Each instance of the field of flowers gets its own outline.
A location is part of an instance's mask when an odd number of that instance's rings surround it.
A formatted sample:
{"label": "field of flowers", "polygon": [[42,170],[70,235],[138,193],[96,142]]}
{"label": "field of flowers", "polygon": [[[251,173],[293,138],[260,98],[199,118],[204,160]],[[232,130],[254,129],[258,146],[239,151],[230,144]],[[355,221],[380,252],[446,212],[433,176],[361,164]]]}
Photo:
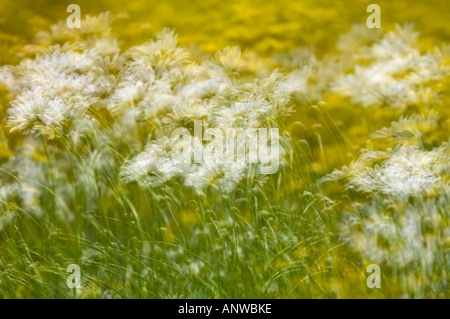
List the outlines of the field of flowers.
{"label": "field of flowers", "polygon": [[[80,28],[68,28],[66,8],[72,1],[2,0],[0,10],[0,298],[449,298],[450,258],[450,8],[445,0],[421,1],[268,0],[198,1],[78,1],[82,18]],[[201,129],[222,134],[230,130],[276,130],[278,137],[268,136],[263,140],[279,150],[269,156],[277,171],[264,174],[263,165],[234,154],[221,161],[215,138],[197,138],[198,122]],[[204,161],[187,163],[176,149],[213,149]],[[366,7],[372,2],[380,4],[382,28],[368,28]],[[381,288],[367,285],[368,265],[377,265],[381,272]],[[79,288],[68,285],[69,265],[77,265],[81,280]],[[255,143],[238,138],[232,145],[247,155]],[[181,143],[172,132],[181,130],[190,138]]]}

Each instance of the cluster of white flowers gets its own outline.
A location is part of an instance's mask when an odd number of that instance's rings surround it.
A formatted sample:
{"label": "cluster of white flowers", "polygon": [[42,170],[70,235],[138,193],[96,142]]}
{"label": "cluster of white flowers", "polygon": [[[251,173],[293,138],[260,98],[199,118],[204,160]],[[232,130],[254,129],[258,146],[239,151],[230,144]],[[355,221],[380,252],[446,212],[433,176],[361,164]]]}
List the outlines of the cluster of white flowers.
{"label": "cluster of white flowers", "polygon": [[[198,188],[213,186],[225,191],[233,190],[238,183],[250,169],[250,165],[243,163],[226,163],[209,161],[191,166],[171,153],[177,141],[169,137],[173,129],[184,128],[192,133],[194,121],[202,121],[204,127],[218,129],[224,132],[229,128],[247,129],[276,127],[278,120],[291,112],[290,102],[292,93],[303,88],[306,76],[301,70],[296,70],[286,76],[277,70],[267,77],[257,78],[240,76],[240,68],[245,66],[245,55],[236,47],[226,48],[215,57],[200,64],[188,60],[188,53],[184,50],[176,47],[177,39],[172,31],[164,30],[155,41],[132,48],[124,54],[127,59],[119,74],[117,87],[109,97],[107,105],[114,114],[122,114],[130,110],[130,106],[135,106],[140,120],[149,121],[158,127],[157,138],[148,144],[145,151],[134,158],[123,167],[122,175],[126,181],[137,181],[147,185],[158,185],[174,178],[178,178],[187,186]],[[198,141],[192,138],[204,148],[209,146],[204,141]]]}
{"label": "cluster of white flowers", "polygon": [[2,69],[3,73],[8,73],[6,84],[10,92],[16,98],[11,102],[11,106],[8,110],[8,123],[14,131],[21,131],[35,133],[43,133],[50,138],[61,136],[65,127],[76,126],[85,119],[88,108],[98,101],[99,96],[105,91],[97,80],[99,69],[96,58],[92,52],[80,53],[76,52],[78,46],[72,45],[56,45],[36,53],[35,59],[26,59],[17,66],[7,66]]}
{"label": "cluster of white flowers", "polygon": [[[445,179],[446,174],[450,167],[448,148],[446,145],[429,151],[420,150],[417,146],[400,146],[393,150],[391,149],[381,155],[387,158],[379,165],[374,164],[374,167],[365,167],[359,172],[350,178],[347,185],[363,192],[368,191],[384,193],[385,195],[404,196],[417,196],[425,194],[431,194],[438,190],[444,189],[448,184],[448,180]],[[363,157],[366,159],[372,156],[380,156],[379,154],[367,154]]]}
{"label": "cluster of white flowers", "polygon": [[448,63],[448,49],[445,45],[442,49],[437,48],[433,51],[424,52],[421,48],[418,38],[418,34],[411,24],[397,25],[395,30],[385,33],[378,29],[370,29],[365,25],[354,25],[349,33],[341,36],[337,43],[338,53],[327,55],[320,58],[314,55],[313,49],[301,47],[291,52],[277,55],[273,58],[287,68],[304,68],[308,69],[304,87],[300,91],[302,96],[296,96],[297,100],[320,101],[326,93],[333,92],[343,97],[349,98],[350,102],[365,107],[390,107],[399,110],[403,110],[410,106],[424,105],[428,107],[438,102],[440,98],[440,80],[449,74]]}
{"label": "cluster of white flowers", "polygon": [[[82,23],[82,28],[71,35],[61,24],[53,26],[50,33],[38,34],[39,41],[46,42],[67,37],[80,41],[76,44],[53,45],[47,48],[29,47],[29,56],[16,66],[5,66],[0,69],[0,80],[8,89],[12,100],[7,110],[8,124],[12,131],[44,135],[49,139],[70,137],[75,143],[79,137],[88,133],[98,136],[102,121],[98,118],[107,111],[115,126],[119,125],[126,134],[137,130],[142,123],[147,123],[150,141],[143,152],[124,164],[121,174],[125,181],[137,181],[147,186],[156,186],[175,178],[181,178],[186,186],[201,188],[211,185],[217,186],[222,190],[232,190],[252,168],[250,164],[238,163],[206,163],[188,166],[170,153],[175,141],[170,136],[174,129],[185,128],[192,132],[194,121],[201,120],[204,128],[212,128],[224,131],[230,128],[242,129],[278,127],[279,120],[292,112],[292,95],[303,90],[310,72],[309,68],[299,68],[288,74],[276,70],[270,74],[257,60],[254,56],[235,47],[229,47],[202,62],[191,61],[189,52],[177,46],[177,37],[172,30],[164,29],[156,39],[121,52],[114,37],[110,33],[109,24],[111,17],[106,14],[97,17],[87,17]],[[128,141],[138,148],[139,137]],[[202,147],[207,147],[207,141],[202,141]]]}
{"label": "cluster of white flowers", "polygon": [[[201,188],[212,186],[228,191],[233,190],[244,177],[255,175],[255,167],[249,163],[206,161],[190,165],[172,153],[177,141],[170,134],[177,129],[186,129],[194,142],[207,149],[210,140],[197,140],[194,136],[194,121],[201,121],[204,128],[225,131],[230,128],[241,129],[280,127],[280,119],[292,113],[296,101],[317,100],[330,88],[364,106],[388,105],[401,108],[417,102],[424,103],[423,95],[435,95],[428,84],[443,77],[446,72],[440,53],[421,53],[417,41],[417,34],[407,25],[383,36],[376,32],[370,35],[367,46],[362,39],[367,36],[367,31],[357,27],[337,44],[341,54],[318,61],[307,48],[295,51],[312,66],[302,64],[291,56],[280,57],[294,71],[284,74],[278,70],[271,72],[252,55],[235,47],[229,47],[210,58],[194,61],[188,51],[177,46],[177,37],[173,31],[165,29],[155,39],[121,52],[116,39],[111,35],[109,24],[112,19],[108,13],[96,17],[87,17],[82,23],[81,29],[71,33],[61,23],[53,26],[51,32],[37,35],[42,43],[67,38],[80,41],[75,44],[55,45],[47,48],[29,47],[30,57],[24,59],[19,65],[0,67],[0,80],[8,89],[12,100],[7,111],[8,123],[12,131],[45,135],[50,138],[70,137],[75,141],[90,130],[95,137],[111,135],[111,142],[123,137],[130,146],[120,173],[126,182],[136,181],[147,186],[157,186],[174,179],[189,187]],[[424,126],[435,128],[437,115],[431,114],[426,120],[419,117],[402,118],[392,126],[374,133],[372,139],[382,138],[397,144],[394,150],[382,151],[364,150],[359,159],[342,173],[350,186],[362,191],[412,195],[432,192],[448,183],[443,174],[449,164],[446,145],[426,152],[420,143]],[[141,145],[142,138],[137,138],[142,124],[149,135],[147,146]],[[366,67],[355,66],[352,74],[347,74],[353,67],[353,63],[361,59],[368,61]],[[105,114],[111,118],[112,128],[98,119]],[[281,151],[287,140],[282,131]]]}
{"label": "cluster of white flowers", "polygon": [[410,202],[395,202],[387,201],[379,197],[372,200],[364,206],[355,208],[360,214],[349,212],[344,216],[345,221],[340,234],[349,240],[349,245],[368,263],[375,263],[386,269],[401,269],[406,268],[410,270],[401,274],[402,278],[396,278],[406,291],[415,291],[417,298],[423,297],[423,290],[417,289],[419,287],[429,287],[433,291],[440,292],[440,285],[446,285],[446,260],[448,256],[448,244],[450,240],[449,209],[449,197],[445,195],[439,198],[428,198],[423,200]]}
{"label": "cluster of white flowers", "polygon": [[448,191],[449,183],[448,174],[450,170],[450,151],[448,143],[444,143],[440,146],[428,151],[423,149],[421,136],[428,131],[435,129],[437,120],[437,114],[431,111],[428,117],[416,115],[401,118],[398,122],[393,122],[389,128],[384,128],[372,134],[372,139],[384,139],[384,146],[390,142],[395,143],[395,149],[390,148],[386,150],[364,149],[357,160],[325,177],[323,180],[346,180],[347,186],[361,192],[384,194],[388,196],[417,196],[442,194]]}
{"label": "cluster of white flowers", "polygon": [[32,141],[28,141],[18,152],[17,156],[11,158],[6,163],[2,165],[0,177],[0,230],[2,230],[4,225],[10,222],[18,209],[17,204],[23,210],[30,214],[39,216],[43,213],[40,207],[40,196],[42,192],[42,183],[44,183],[44,177],[41,173],[44,165],[41,161],[36,160],[33,156],[36,146]]}
{"label": "cluster of white flowers", "polygon": [[397,30],[389,32],[370,46],[356,46],[353,54],[358,58],[367,62],[365,66],[355,65],[352,73],[340,76],[332,85],[332,89],[342,95],[350,98],[353,102],[365,107],[374,106],[384,106],[398,108],[404,108],[409,105],[430,104],[438,99],[436,91],[432,89],[433,85],[448,73],[448,69],[444,63],[442,53],[438,51],[434,53],[422,53],[417,42],[418,33],[414,32],[412,25],[407,25],[403,27],[397,26]]}
{"label": "cluster of white flowers", "polygon": [[[127,181],[137,180],[147,185],[157,185],[173,178],[181,178],[186,186],[201,188],[208,186],[217,186],[222,190],[231,191],[250,168],[249,164],[232,162],[228,163],[209,161],[194,165],[187,165],[182,159],[174,156],[171,151],[178,140],[168,137],[174,129],[183,128],[192,133],[194,121],[202,121],[203,128],[220,129],[225,135],[228,128],[240,129],[276,127],[278,120],[291,112],[290,102],[292,93],[301,88],[304,81],[297,70],[286,76],[275,70],[270,76],[245,81],[234,75],[235,71],[242,62],[240,50],[236,48],[226,49],[217,55],[217,60],[211,60],[199,65],[185,60],[186,54],[180,48],[172,54],[162,55],[160,45],[170,43],[170,49],[175,43],[173,33],[168,31],[160,36],[157,41],[145,46],[132,49],[132,59],[127,63],[124,81],[119,82],[118,88],[111,96],[115,112],[126,110],[125,106],[132,104],[137,106],[141,118],[154,123],[160,128],[159,133],[163,135],[150,142],[145,151],[134,158],[123,169],[122,174]],[[145,68],[135,66],[148,63],[148,55],[153,63],[147,66],[148,72],[141,74]],[[200,143],[202,148],[208,148],[208,141],[198,141],[192,135],[194,143]],[[159,61],[161,56],[165,56],[166,63]],[[147,54],[143,56],[145,49]]]}

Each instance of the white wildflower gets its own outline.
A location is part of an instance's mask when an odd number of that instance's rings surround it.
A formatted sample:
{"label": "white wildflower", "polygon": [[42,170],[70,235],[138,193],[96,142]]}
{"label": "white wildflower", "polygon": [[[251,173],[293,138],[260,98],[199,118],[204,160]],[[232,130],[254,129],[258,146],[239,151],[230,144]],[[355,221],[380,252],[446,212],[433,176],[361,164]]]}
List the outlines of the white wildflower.
{"label": "white wildflower", "polygon": [[244,171],[247,165],[244,163],[205,163],[198,166],[194,166],[194,169],[186,176],[186,185],[200,189],[208,187],[212,187],[224,192],[229,192],[235,189],[236,186],[244,176]]}
{"label": "white wildflower", "polygon": [[[357,161],[351,164],[349,168],[345,168],[340,172],[335,172],[333,176],[347,179],[347,186],[362,192],[368,192],[381,193],[390,196],[416,196],[431,195],[440,190],[444,190],[448,181],[446,177],[446,172],[450,167],[448,152],[446,145],[429,151],[420,150],[418,146],[400,146],[393,150],[377,153],[369,151],[364,151],[366,156],[362,157]],[[384,160],[379,164],[376,163],[380,155]]]}
{"label": "white wildflower", "polygon": [[386,106],[398,108],[404,108],[409,105],[415,105],[423,102],[427,104],[437,99],[437,95],[430,92],[432,81],[441,79],[448,73],[440,53],[431,53],[421,54],[415,41],[416,35],[408,25],[403,28],[398,27],[396,32],[391,32],[370,47],[359,53],[362,58],[370,59],[371,63],[367,66],[355,66],[354,72],[340,77],[332,84],[332,90],[352,99],[352,103],[358,103],[365,107],[374,106]]}

